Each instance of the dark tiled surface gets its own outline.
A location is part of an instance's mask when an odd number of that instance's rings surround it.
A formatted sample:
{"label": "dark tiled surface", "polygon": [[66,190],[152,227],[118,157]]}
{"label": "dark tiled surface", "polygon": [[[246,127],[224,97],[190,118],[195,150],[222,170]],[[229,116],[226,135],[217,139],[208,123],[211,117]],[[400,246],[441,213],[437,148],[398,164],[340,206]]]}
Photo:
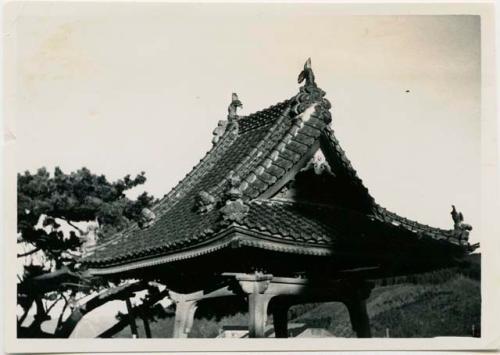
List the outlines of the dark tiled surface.
{"label": "dark tiled surface", "polygon": [[286,202],[270,200],[255,200],[250,203],[250,211],[246,218],[242,221],[241,225],[256,230],[265,231],[277,237],[292,241],[312,243],[320,245],[333,245],[336,239],[340,237],[342,226],[336,223],[335,226],[330,224],[324,223],[312,216],[317,214],[321,207],[308,206],[291,202]]}
{"label": "dark tiled surface", "polygon": [[[286,102],[241,119],[239,123],[238,136],[225,150],[214,152],[215,148],[204,159],[211,160],[209,164],[202,164],[191,172],[186,177],[180,184],[182,188],[177,188],[152,209],[156,214],[156,219],[152,226],[146,229],[141,229],[136,226],[132,226],[121,233],[101,242],[95,252],[85,260],[89,264],[110,262],[116,260],[132,259],[156,251],[174,249],[190,242],[204,239],[199,235],[205,233],[212,228],[216,227],[220,214],[217,208],[205,214],[201,214],[194,210],[196,197],[200,191],[208,191],[215,197],[220,197],[228,186],[223,182],[232,169],[243,178],[261,162],[255,156],[265,157],[284,133],[291,126],[292,122],[289,118],[278,119],[286,108]],[[240,164],[248,157],[245,164]],[[191,241],[183,243],[187,238]],[[179,196],[175,195],[179,190]]]}

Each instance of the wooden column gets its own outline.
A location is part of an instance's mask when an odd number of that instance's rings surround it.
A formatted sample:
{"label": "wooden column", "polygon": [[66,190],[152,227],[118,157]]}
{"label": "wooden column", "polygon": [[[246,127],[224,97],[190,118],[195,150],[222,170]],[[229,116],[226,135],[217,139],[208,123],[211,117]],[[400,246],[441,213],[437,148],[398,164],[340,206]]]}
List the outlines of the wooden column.
{"label": "wooden column", "polygon": [[267,308],[269,303],[270,297],[267,295],[257,293],[253,293],[248,296],[249,308],[249,338],[261,338],[265,337],[265,328],[267,320]]}
{"label": "wooden column", "polygon": [[354,330],[358,338],[371,338],[371,331],[366,306],[366,300],[362,300],[356,300],[345,302],[345,304],[348,310],[353,330]]}
{"label": "wooden column", "polygon": [[371,282],[359,280],[355,280],[355,281],[346,286],[346,296],[344,302],[349,312],[352,328],[359,338],[367,338],[371,337],[371,333],[368,314],[366,306],[366,302],[374,286]]}
{"label": "wooden column", "polygon": [[176,302],[175,322],[174,325],[173,338],[187,338],[193,324],[194,316],[197,306],[197,301],[192,301],[180,300]]}
{"label": "wooden column", "polygon": [[231,296],[237,296],[228,285],[224,285],[221,287],[216,289],[204,290],[200,290],[187,294],[178,293],[171,290],[169,292],[170,297],[176,305],[175,320],[173,336],[175,338],[184,338],[188,337],[192,327],[197,306],[199,301],[206,299],[213,298]]}
{"label": "wooden column", "polygon": [[242,290],[248,295],[249,313],[249,338],[260,338],[265,337],[265,329],[267,318],[267,311],[269,302],[274,295],[265,293],[273,276],[257,272],[254,274],[240,274],[236,276]]}
{"label": "wooden column", "polygon": [[273,324],[275,332],[275,338],[288,338],[288,313],[289,305],[282,303],[274,306],[272,310],[273,318]]}

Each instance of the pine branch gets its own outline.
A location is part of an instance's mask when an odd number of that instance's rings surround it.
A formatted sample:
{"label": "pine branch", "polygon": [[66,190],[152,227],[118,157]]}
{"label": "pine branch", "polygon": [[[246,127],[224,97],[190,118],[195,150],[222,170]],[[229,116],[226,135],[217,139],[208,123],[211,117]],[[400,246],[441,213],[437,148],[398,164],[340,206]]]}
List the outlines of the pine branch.
{"label": "pine branch", "polygon": [[46,312],[47,314],[50,313],[51,309],[61,300],[61,296],[60,296],[47,308]]}
{"label": "pine branch", "polygon": [[73,223],[73,222],[65,218],[61,217],[58,217],[63,220],[69,225],[75,229],[81,234],[85,234],[85,232],[80,228],[74,224]]}
{"label": "pine branch", "polygon": [[69,337],[72,332],[78,323],[83,317],[86,314],[106,303],[110,301],[123,299],[134,293],[142,290],[146,288],[142,281],[126,284],[109,289],[93,297],[83,304],[75,308],[70,315],[56,330],[55,335],[64,338]]}
{"label": "pine branch", "polygon": [[[168,296],[168,290],[165,289],[164,291],[151,295],[148,299],[144,300],[142,304],[133,308],[135,314],[140,314],[144,312],[167,296]],[[105,331],[97,336],[99,338],[110,338],[117,333],[126,327],[129,323],[129,319],[130,315],[126,313],[123,318],[116,323]]]}
{"label": "pine branch", "polygon": [[60,314],[57,322],[56,329],[60,327],[62,323],[64,314],[69,304],[69,302],[67,298],[61,292],[61,297],[64,299],[65,303],[62,310]]}
{"label": "pine branch", "polygon": [[42,247],[37,247],[30,251],[25,253],[19,254],[17,254],[18,259],[19,258],[28,256],[37,252],[42,249],[40,248]]}

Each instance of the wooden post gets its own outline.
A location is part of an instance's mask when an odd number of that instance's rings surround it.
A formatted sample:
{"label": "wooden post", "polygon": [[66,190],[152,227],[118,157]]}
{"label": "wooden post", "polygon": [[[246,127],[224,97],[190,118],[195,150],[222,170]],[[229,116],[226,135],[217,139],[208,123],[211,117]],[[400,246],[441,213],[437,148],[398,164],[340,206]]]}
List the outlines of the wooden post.
{"label": "wooden post", "polygon": [[187,338],[192,326],[195,312],[196,310],[196,301],[189,301],[181,300],[176,303],[176,307],[174,328],[173,335],[174,338]]}
{"label": "wooden post", "polygon": [[268,295],[257,293],[252,293],[248,295],[249,309],[249,338],[261,338],[265,337],[265,328],[267,320],[267,308],[270,298]]}
{"label": "wooden post", "polygon": [[133,338],[139,338],[137,326],[135,322],[135,318],[132,306],[129,298],[127,297],[125,300],[128,314],[129,322]]}
{"label": "wooden post", "polygon": [[225,285],[217,289],[201,290],[186,294],[179,293],[169,290],[169,296],[176,305],[174,329],[173,334],[173,338],[186,338],[190,332],[192,327],[197,306],[199,301],[206,299],[220,297],[231,296],[235,296],[235,293],[230,289],[228,285]]}
{"label": "wooden post", "polygon": [[368,314],[367,313],[366,304],[366,300],[352,300],[345,302],[345,304],[348,310],[353,330],[356,332],[358,338],[371,338],[371,333]]}
{"label": "wooden post", "polygon": [[248,295],[249,313],[249,338],[258,338],[265,337],[265,327],[267,319],[267,310],[269,302],[274,295],[267,294],[265,293],[273,276],[269,274],[264,274],[260,272],[256,272],[253,274],[237,274],[236,279],[239,283],[242,291]]}
{"label": "wooden post", "polygon": [[273,322],[275,333],[275,337],[278,338],[288,338],[288,311],[289,310],[280,308],[273,311]]}
{"label": "wooden post", "polygon": [[273,324],[275,332],[275,338],[288,338],[288,312],[289,306],[284,304],[276,305],[272,308],[273,319]]}
{"label": "wooden post", "polygon": [[198,303],[194,301],[189,310],[189,312],[187,316],[187,320],[185,328],[185,333],[188,334],[190,333],[194,322],[194,316],[198,306]]}

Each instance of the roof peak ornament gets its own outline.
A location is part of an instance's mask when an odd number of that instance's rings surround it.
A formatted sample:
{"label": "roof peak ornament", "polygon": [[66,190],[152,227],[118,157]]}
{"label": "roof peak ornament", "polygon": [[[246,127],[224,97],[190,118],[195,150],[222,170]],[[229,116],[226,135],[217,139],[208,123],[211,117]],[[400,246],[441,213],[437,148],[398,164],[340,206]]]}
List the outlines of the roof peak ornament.
{"label": "roof peak ornament", "polygon": [[304,69],[301,72],[298,77],[298,82],[299,84],[305,81],[304,87],[305,86],[310,86],[317,87],[317,86],[315,82],[315,76],[313,72],[311,62],[311,58],[308,58],[304,65]]}
{"label": "roof peak ornament", "polygon": [[454,205],[452,205],[452,209],[451,214],[454,224],[454,231],[453,229],[454,234],[458,237],[459,241],[467,242],[469,238],[470,231],[474,228],[469,224],[464,223],[464,217],[462,212],[457,211]]}
{"label": "roof peak ornament", "polygon": [[237,109],[243,107],[242,103],[239,99],[237,94],[236,93],[232,93],[232,99],[230,104],[228,107],[228,121],[234,121],[238,119],[239,117],[237,114]]}
{"label": "roof peak ornament", "polygon": [[331,106],[330,102],[325,97],[326,93],[318,87],[315,81],[315,76],[312,70],[311,61],[311,57],[304,63],[304,67],[298,77],[298,83],[306,82],[300,88],[300,92],[293,98],[292,111],[296,116],[304,112],[313,104],[317,104],[315,108],[315,114],[319,115],[328,124],[331,120],[331,116],[329,110]]}
{"label": "roof peak ornament", "polygon": [[238,119],[241,117],[237,115],[237,110],[243,106],[236,93],[232,93],[232,98],[231,102],[228,107],[228,113],[227,120],[219,120],[218,125],[214,130],[212,134],[213,134],[212,144],[215,145],[218,143],[227,130],[234,132],[238,132]]}

